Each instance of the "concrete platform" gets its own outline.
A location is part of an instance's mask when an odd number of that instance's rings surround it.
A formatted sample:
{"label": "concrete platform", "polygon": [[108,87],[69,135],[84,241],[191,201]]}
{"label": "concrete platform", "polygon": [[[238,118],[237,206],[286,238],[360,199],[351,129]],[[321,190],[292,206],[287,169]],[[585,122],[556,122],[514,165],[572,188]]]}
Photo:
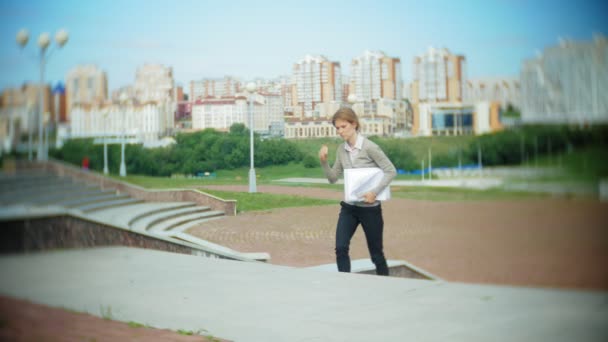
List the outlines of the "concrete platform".
{"label": "concrete platform", "polygon": [[318,270],[291,268],[260,263],[248,263],[121,247],[110,247],[82,250],[68,250],[26,255],[0,256],[0,293],[49,305],[87,312],[99,316],[110,311],[113,319],[138,322],[160,328],[194,330],[205,329],[212,335],[236,341],[522,341],[606,341],[608,337],[608,293],[475,285],[434,281],[327,272]]}

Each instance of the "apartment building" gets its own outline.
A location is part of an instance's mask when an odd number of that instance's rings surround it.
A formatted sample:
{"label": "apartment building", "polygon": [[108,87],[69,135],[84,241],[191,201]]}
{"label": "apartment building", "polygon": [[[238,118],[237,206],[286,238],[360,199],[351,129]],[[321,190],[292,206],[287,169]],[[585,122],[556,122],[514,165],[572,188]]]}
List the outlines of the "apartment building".
{"label": "apartment building", "polygon": [[465,102],[473,103],[480,102],[498,102],[502,109],[506,109],[509,104],[516,108],[520,108],[521,89],[519,79],[519,77],[496,77],[494,78],[490,78],[470,79],[466,81]]}
{"label": "apartment building", "polygon": [[[41,109],[43,114],[43,124],[47,124],[56,122],[53,110],[53,99],[51,96],[51,90],[49,85],[42,86],[43,96],[42,108],[40,108],[39,92],[41,88],[38,84],[29,83],[17,88],[7,88],[3,90],[0,96],[0,151],[4,151],[8,152],[13,151],[20,141],[22,136],[26,134],[30,134],[35,135],[34,139],[37,139],[37,135],[39,124]],[[62,97],[57,98],[60,101]]]}
{"label": "apartment building", "polygon": [[226,76],[223,78],[209,78],[193,81],[190,82],[190,100],[193,101],[202,100],[211,97],[219,98],[226,97],[234,97],[240,90],[240,81],[237,79],[230,76]]}
{"label": "apartment building", "polygon": [[375,102],[381,99],[402,100],[402,86],[401,63],[399,58],[389,57],[383,52],[365,50],[362,55],[352,60],[351,65],[350,89],[357,97],[357,101]]}
{"label": "apartment building", "polygon": [[66,120],[71,121],[71,110],[74,105],[84,105],[93,106],[103,104],[108,98],[108,83],[106,73],[94,65],[79,65],[70,70],[66,76]]}
{"label": "apartment building", "polygon": [[413,79],[410,92],[413,111],[413,117],[412,134],[425,136],[447,134],[473,134],[473,106],[463,104],[466,78],[465,67],[465,57],[461,55],[454,55],[447,49],[437,49],[430,47],[425,54],[415,57],[413,61]]}
{"label": "apartment building", "polygon": [[175,84],[173,76],[173,71],[171,67],[167,67],[159,64],[145,64],[137,69],[136,74],[135,81],[133,85],[134,104],[146,104],[153,103],[161,112],[162,120],[165,120],[161,127],[166,127],[170,129],[174,128],[176,107],[177,105]]}
{"label": "apartment building", "polygon": [[608,122],[608,55],[608,41],[604,35],[596,35],[592,41],[573,41],[563,40],[557,45],[546,48],[538,57],[523,61],[520,77],[521,85],[521,109],[522,121],[526,123],[565,123],[584,124],[603,123]]}
{"label": "apartment building", "polygon": [[324,56],[316,56],[308,55],[303,58],[293,65],[292,72],[293,72],[291,98],[291,105],[293,112],[295,118],[327,118],[333,114],[332,109],[340,107],[342,95],[342,79],[340,63],[336,62],[330,61]]}
{"label": "apartment building", "polygon": [[351,63],[351,70],[350,81],[348,89],[349,95],[355,95],[356,102],[352,106],[362,120],[362,127],[364,134],[373,135],[393,135],[398,131],[403,132],[407,126],[405,113],[406,107],[403,101],[403,84],[400,58],[388,57],[383,51],[373,51],[365,50],[362,55],[353,59]]}
{"label": "apartment building", "polygon": [[[343,86],[340,62],[331,61],[323,56],[307,55],[293,65],[292,72],[291,86],[283,91],[283,95],[286,100],[285,113],[285,138],[301,138],[311,136],[334,136],[336,131],[315,128],[323,126],[331,127],[331,123],[327,123],[329,118],[339,109],[343,102]],[[313,130],[308,127],[315,127]]]}
{"label": "apartment building", "polygon": [[172,68],[157,64],[146,64],[137,68],[133,87],[135,99],[138,103],[156,102],[154,103],[175,102],[174,83]]}

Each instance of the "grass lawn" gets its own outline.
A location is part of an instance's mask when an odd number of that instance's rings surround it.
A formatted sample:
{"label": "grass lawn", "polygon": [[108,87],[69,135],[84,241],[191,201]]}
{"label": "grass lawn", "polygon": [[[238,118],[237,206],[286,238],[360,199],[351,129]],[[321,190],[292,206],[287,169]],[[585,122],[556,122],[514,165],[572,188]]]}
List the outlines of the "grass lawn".
{"label": "grass lawn", "polygon": [[[546,182],[596,182],[600,179],[608,177],[608,151],[600,147],[589,148],[539,159],[535,165],[542,166],[562,166],[564,171],[558,175],[525,180],[541,183]],[[480,190],[448,188],[408,186],[391,188],[393,197],[420,200],[447,201],[506,200],[544,198],[551,195],[519,191],[505,191],[498,189]],[[151,189],[184,188],[199,188],[208,185],[247,185],[249,168],[240,168],[233,170],[219,170],[214,178],[201,178],[197,179],[157,177],[138,175],[131,175],[123,179],[114,174],[110,177]],[[221,198],[238,200],[237,211],[241,212],[257,210],[268,210],[274,208],[335,204],[335,201],[296,196],[261,193],[234,192],[210,190],[204,190]],[[285,178],[324,178],[321,167],[305,168],[300,162],[256,169],[257,185],[277,185],[329,189],[341,192],[343,185],[335,184],[289,183],[276,181]],[[306,140],[306,146],[316,146],[324,143],[340,143],[335,139],[314,139],[316,143]],[[406,175],[397,175],[397,180],[417,180],[420,176]],[[442,144],[450,140],[436,139]],[[423,149],[424,145],[419,143],[419,148]],[[404,143],[410,141],[404,138]],[[532,162],[526,166],[533,166]],[[434,148],[441,144],[437,143]]]}
{"label": "grass lawn", "polygon": [[215,196],[225,199],[232,199],[237,200],[237,212],[239,213],[251,211],[257,211],[268,210],[276,208],[313,206],[334,204],[338,203],[334,200],[316,199],[307,197],[288,195],[273,194],[223,191],[211,190],[205,189],[204,191]]}

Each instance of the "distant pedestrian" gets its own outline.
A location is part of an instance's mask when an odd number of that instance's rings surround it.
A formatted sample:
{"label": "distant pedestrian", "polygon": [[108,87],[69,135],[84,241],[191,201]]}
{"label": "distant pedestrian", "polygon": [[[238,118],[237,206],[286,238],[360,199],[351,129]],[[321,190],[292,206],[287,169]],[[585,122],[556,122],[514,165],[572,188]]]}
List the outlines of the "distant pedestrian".
{"label": "distant pedestrian", "polygon": [[350,108],[341,108],[333,115],[332,122],[341,138],[345,141],[337,147],[335,163],[331,168],[328,163],[328,147],[324,144],[319,151],[319,158],[324,172],[330,183],[334,183],[342,176],[344,169],[377,167],[383,170],[384,176],[378,185],[371,191],[363,194],[363,201],[348,202],[340,201],[341,209],[337,224],[335,249],[338,271],[343,272],[351,272],[351,266],[349,252],[350,242],[359,224],[361,224],[365,234],[371,259],[376,267],[376,274],[388,276],[389,272],[383,249],[383,231],[384,225],[381,204],[375,197],[387,187],[396,175],[396,169],[378,145],[359,134],[360,124],[356,113]]}
{"label": "distant pedestrian", "polygon": [[82,169],[88,171],[89,169],[89,159],[86,155],[82,160]]}

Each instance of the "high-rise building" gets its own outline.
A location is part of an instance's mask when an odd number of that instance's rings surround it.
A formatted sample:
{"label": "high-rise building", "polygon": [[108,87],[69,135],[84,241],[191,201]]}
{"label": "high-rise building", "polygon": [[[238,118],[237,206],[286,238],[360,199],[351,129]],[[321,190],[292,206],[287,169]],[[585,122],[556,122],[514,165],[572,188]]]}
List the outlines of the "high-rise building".
{"label": "high-rise building", "polygon": [[523,122],[532,123],[569,123],[586,124],[604,122],[608,122],[608,55],[608,42],[605,36],[598,35],[590,42],[561,41],[559,45],[546,48],[537,58],[527,60],[523,62],[520,76],[521,86],[521,113]]}
{"label": "high-rise building", "polygon": [[[413,110],[413,117],[412,134],[426,136],[435,135],[459,135],[476,133],[474,117],[478,107],[487,111],[488,106],[476,106],[471,103],[464,103],[466,86],[466,65],[464,56],[451,54],[448,49],[436,49],[431,47],[425,54],[415,57],[413,61],[413,81],[411,85],[410,100]],[[489,120],[477,120],[477,123],[489,122]],[[483,112],[484,117],[489,116],[489,112]],[[478,130],[486,130],[485,125]]]}
{"label": "high-rise building", "polygon": [[357,97],[358,101],[374,102],[382,99],[401,100],[402,96],[402,85],[401,66],[400,59],[386,56],[386,54],[380,51],[366,51],[362,55],[352,60],[351,65],[351,70],[350,89]]}
{"label": "high-rise building", "polygon": [[308,55],[303,58],[293,65],[293,72],[291,98],[294,117],[299,119],[310,118],[325,118],[331,115],[340,106],[342,95],[341,67],[339,62],[335,62],[329,61],[325,56],[314,56]]}
{"label": "high-rise building", "polygon": [[108,83],[106,73],[94,65],[79,65],[69,71],[66,77],[66,106],[67,120],[69,121],[72,108],[75,104],[90,105],[97,105],[106,101],[108,97]]}
{"label": "high-rise building", "polygon": [[134,99],[136,103],[143,104],[147,104],[151,103],[158,107],[163,123],[160,127],[165,128],[169,130],[173,129],[175,121],[175,114],[177,103],[176,99],[175,84],[173,76],[172,68],[157,64],[145,64],[137,69],[136,74],[135,82],[133,86]]}
{"label": "high-rise building", "polygon": [[176,101],[174,91],[174,82],[172,68],[157,64],[145,64],[137,69],[136,73],[135,82],[133,87],[135,99],[138,103],[144,103],[153,102],[158,104],[170,102],[173,103]]}
{"label": "high-rise building", "polygon": [[477,102],[486,101],[490,102],[497,101],[504,110],[509,104],[516,108],[520,109],[520,86],[519,77],[498,77],[494,78],[472,79],[466,81],[465,102]]}
{"label": "high-rise building", "polygon": [[406,128],[405,117],[405,105],[403,99],[401,63],[399,58],[389,57],[382,51],[371,51],[365,50],[362,55],[352,60],[351,65],[351,73],[349,91],[349,95],[356,95],[356,103],[352,106],[361,119],[363,133],[370,135],[391,135]]}
{"label": "high-rise building", "polygon": [[426,54],[414,58],[413,66],[414,76],[412,84],[412,103],[462,102],[465,97],[463,93],[465,89],[466,75],[466,62],[464,56],[451,54],[448,49],[435,49],[431,47]]}
{"label": "high-rise building", "polygon": [[293,65],[291,85],[288,89],[283,89],[283,95],[286,100],[285,111],[285,124],[284,137],[289,138],[323,137],[335,136],[336,132],[332,125],[328,120],[343,103],[343,91],[341,67],[339,62],[329,61],[326,57],[307,55]]}

